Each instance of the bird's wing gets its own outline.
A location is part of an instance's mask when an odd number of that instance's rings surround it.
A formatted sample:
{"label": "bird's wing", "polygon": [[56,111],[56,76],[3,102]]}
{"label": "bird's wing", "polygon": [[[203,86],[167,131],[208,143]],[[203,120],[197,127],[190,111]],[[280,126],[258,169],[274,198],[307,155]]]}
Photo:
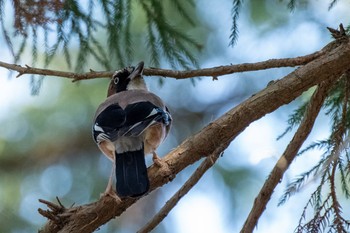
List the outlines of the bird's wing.
{"label": "bird's wing", "polygon": [[156,123],[162,123],[168,125],[171,120],[170,116],[167,112],[148,101],[147,101],[133,103],[128,105],[123,109],[116,103],[110,105],[104,109],[96,115],[95,122],[93,128],[93,132],[94,140],[98,143],[106,140],[111,141],[115,141],[119,137],[123,136],[136,137],[143,133],[148,127]]}
{"label": "bird's wing", "polygon": [[116,103],[110,105],[104,109],[100,112],[98,114],[95,119],[95,121],[93,127],[93,136],[96,143],[100,143],[103,141],[113,141],[117,138],[119,134],[119,130],[122,128],[126,121],[126,115],[124,110]]}
{"label": "bird's wing", "polygon": [[152,103],[148,101],[142,101],[144,102],[139,102],[127,105],[125,109],[126,117],[126,121],[123,127],[119,131],[119,136],[129,136],[134,137],[138,136],[144,132],[147,128],[154,124],[158,122],[162,123],[166,123],[170,120],[166,112]]}

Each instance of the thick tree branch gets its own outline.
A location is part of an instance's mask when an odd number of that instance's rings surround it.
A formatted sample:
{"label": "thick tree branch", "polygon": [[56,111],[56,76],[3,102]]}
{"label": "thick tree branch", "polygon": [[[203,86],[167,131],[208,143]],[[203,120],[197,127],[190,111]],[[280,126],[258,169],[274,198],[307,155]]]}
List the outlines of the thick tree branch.
{"label": "thick tree branch", "polygon": [[[165,69],[151,68],[144,68],[144,75],[149,76],[160,76],[181,79],[203,76],[207,76],[216,77],[229,74],[241,72],[262,70],[266,69],[284,67],[292,67],[304,65],[322,55],[324,52],[323,50],[307,55],[293,58],[273,59],[255,63],[247,63],[232,65],[214,67],[195,70],[181,71],[177,71]],[[18,72],[17,78],[18,77],[25,74],[30,74],[62,77],[72,79],[74,81],[98,78],[111,77],[115,71],[104,71],[102,72],[90,70],[90,72],[84,73],[77,73],[31,67],[27,65],[23,66],[1,62],[0,60],[0,66],[10,70]]]}
{"label": "thick tree branch", "polygon": [[283,177],[283,175],[290,165],[294,159],[303,143],[307,138],[311,131],[324,101],[331,86],[330,82],[327,80],[319,85],[312,97],[307,108],[305,115],[300,125],[293,138],[280,158],[272,170],[268,178],[265,182],[254,202],[253,206],[248,217],[245,222],[241,231],[241,233],[251,233],[257,224],[260,217],[265,209],[267,204],[270,199],[275,188]]}
{"label": "thick tree branch", "polygon": [[227,148],[228,144],[226,144],[217,148],[212,154],[205,159],[191,176],[179,190],[171,197],[155,216],[143,227],[137,233],[147,233],[152,231],[169,213],[173,209],[183,196],[185,196],[190,190],[200,179],[209,168],[213,166],[216,161],[226,148]]}
{"label": "thick tree branch", "polygon": [[[251,123],[285,104],[289,103],[311,87],[321,83],[326,80],[330,82],[335,80],[349,68],[350,54],[350,44],[348,40],[340,42],[335,41],[325,47],[322,51],[323,54],[316,59],[297,69],[283,78],[270,84],[263,90],[257,93],[216,120],[205,127],[195,135],[189,138],[163,158],[165,162],[169,165],[172,175],[176,175],[186,167],[204,157],[213,153],[217,147],[224,145],[230,142]],[[64,216],[71,215],[65,219],[65,226],[58,228],[53,221],[49,221],[42,232],[81,232],[81,228],[86,232],[91,232],[115,217],[120,215],[129,207],[137,201],[137,199],[127,198],[117,203],[113,198],[107,197],[102,197],[101,199],[93,203],[88,204],[67,209]],[[166,177],[161,177],[159,169],[155,166],[151,166],[148,171],[152,190],[162,186],[170,180]]]}

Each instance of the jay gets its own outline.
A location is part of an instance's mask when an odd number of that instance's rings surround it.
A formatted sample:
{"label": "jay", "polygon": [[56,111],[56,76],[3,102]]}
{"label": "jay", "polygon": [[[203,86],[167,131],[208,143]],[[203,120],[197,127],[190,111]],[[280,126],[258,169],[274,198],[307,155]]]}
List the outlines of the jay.
{"label": "jay", "polygon": [[[128,67],[114,73],[109,86],[108,91],[107,98],[98,108],[95,115],[92,131],[94,140],[103,154],[113,162],[112,172],[105,193],[119,199],[118,197],[138,197],[148,192],[149,188],[149,182],[145,160],[145,155],[152,153],[154,163],[163,167],[163,163],[156,153],[156,149],[166,137],[170,129],[172,119],[168,109],[160,98],[156,95],[148,91],[147,87],[142,76],[144,63],[140,62],[136,67]],[[116,176],[116,190],[118,195],[117,197],[112,188],[112,183],[114,171]]]}

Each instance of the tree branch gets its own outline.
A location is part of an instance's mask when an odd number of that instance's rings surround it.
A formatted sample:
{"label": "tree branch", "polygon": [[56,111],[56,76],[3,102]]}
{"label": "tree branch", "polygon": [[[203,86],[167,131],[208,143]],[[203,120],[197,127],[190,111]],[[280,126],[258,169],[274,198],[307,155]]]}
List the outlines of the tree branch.
{"label": "tree branch", "polygon": [[[335,80],[349,68],[350,52],[350,43],[347,41],[340,42],[334,41],[323,49],[323,54],[316,59],[297,69],[280,80],[274,82],[239,105],[232,109],[216,120],[205,127],[199,132],[186,140],[162,159],[168,164],[173,177],[186,167],[204,157],[213,153],[217,147],[229,143],[247,127],[251,123],[285,104],[289,103],[311,87],[329,79],[329,83]],[[82,229],[86,232],[91,232],[115,217],[120,215],[129,207],[137,201],[137,199],[129,198],[124,199],[120,202],[116,202],[113,198],[107,197],[102,197],[101,199],[93,203],[75,207],[69,208],[65,210],[71,214],[63,228],[56,229],[54,222],[48,221],[43,232],[78,232]],[[150,189],[153,190],[163,185],[169,181],[168,177],[163,177],[157,166],[152,166],[148,169],[150,181]]]}
{"label": "tree branch", "polygon": [[265,182],[254,202],[253,206],[242,228],[241,233],[251,233],[257,224],[260,217],[265,209],[267,204],[270,199],[275,188],[280,181],[283,177],[283,175],[290,165],[296,156],[300,148],[310,133],[321,108],[329,90],[331,86],[329,80],[320,84],[313,95],[309,103],[303,119],[300,125],[293,138],[276,164],[272,170],[268,178]]}
{"label": "tree branch", "polygon": [[227,148],[228,144],[223,146],[218,147],[213,153],[204,160],[192,175],[178,191],[172,196],[160,210],[145,226],[140,229],[137,233],[147,233],[152,231],[169,213],[177,204],[183,196],[185,196],[190,190],[201,178],[208,169],[213,166],[218,158],[222,155],[224,150]]}
{"label": "tree branch", "polygon": [[[301,56],[293,58],[273,59],[255,63],[247,63],[232,65],[214,67],[195,70],[181,71],[177,71],[165,69],[151,68],[145,68],[143,74],[147,76],[160,76],[179,79],[183,79],[204,76],[216,77],[229,74],[241,72],[262,70],[267,69],[283,67],[292,67],[304,65],[324,54],[322,50],[305,56]],[[78,73],[54,70],[37,68],[31,67],[27,65],[23,66],[2,62],[0,60],[0,66],[10,70],[18,72],[17,78],[18,77],[25,74],[30,74],[62,77],[72,79],[75,81],[99,78],[111,77],[115,71],[103,71],[103,72],[91,70],[85,73]]]}

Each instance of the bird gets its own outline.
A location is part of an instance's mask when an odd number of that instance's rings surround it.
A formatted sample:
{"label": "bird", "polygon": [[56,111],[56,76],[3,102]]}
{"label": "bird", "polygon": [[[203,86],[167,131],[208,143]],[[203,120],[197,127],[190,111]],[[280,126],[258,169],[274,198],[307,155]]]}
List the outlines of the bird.
{"label": "bird", "polygon": [[[114,73],[109,85],[107,95],[107,99],[99,105],[94,117],[92,131],[94,140],[103,154],[114,163],[106,190],[104,194],[112,196],[119,200],[119,197],[137,197],[142,196],[149,191],[149,182],[145,160],[145,155],[152,154],[153,162],[157,165],[166,169],[167,164],[158,157],[156,150],[168,135],[172,122],[172,118],[168,108],[160,97],[149,91],[143,78],[144,62],[140,62],[135,67],[131,66],[125,68]],[[112,189],[114,172],[116,179],[116,194]]]}

